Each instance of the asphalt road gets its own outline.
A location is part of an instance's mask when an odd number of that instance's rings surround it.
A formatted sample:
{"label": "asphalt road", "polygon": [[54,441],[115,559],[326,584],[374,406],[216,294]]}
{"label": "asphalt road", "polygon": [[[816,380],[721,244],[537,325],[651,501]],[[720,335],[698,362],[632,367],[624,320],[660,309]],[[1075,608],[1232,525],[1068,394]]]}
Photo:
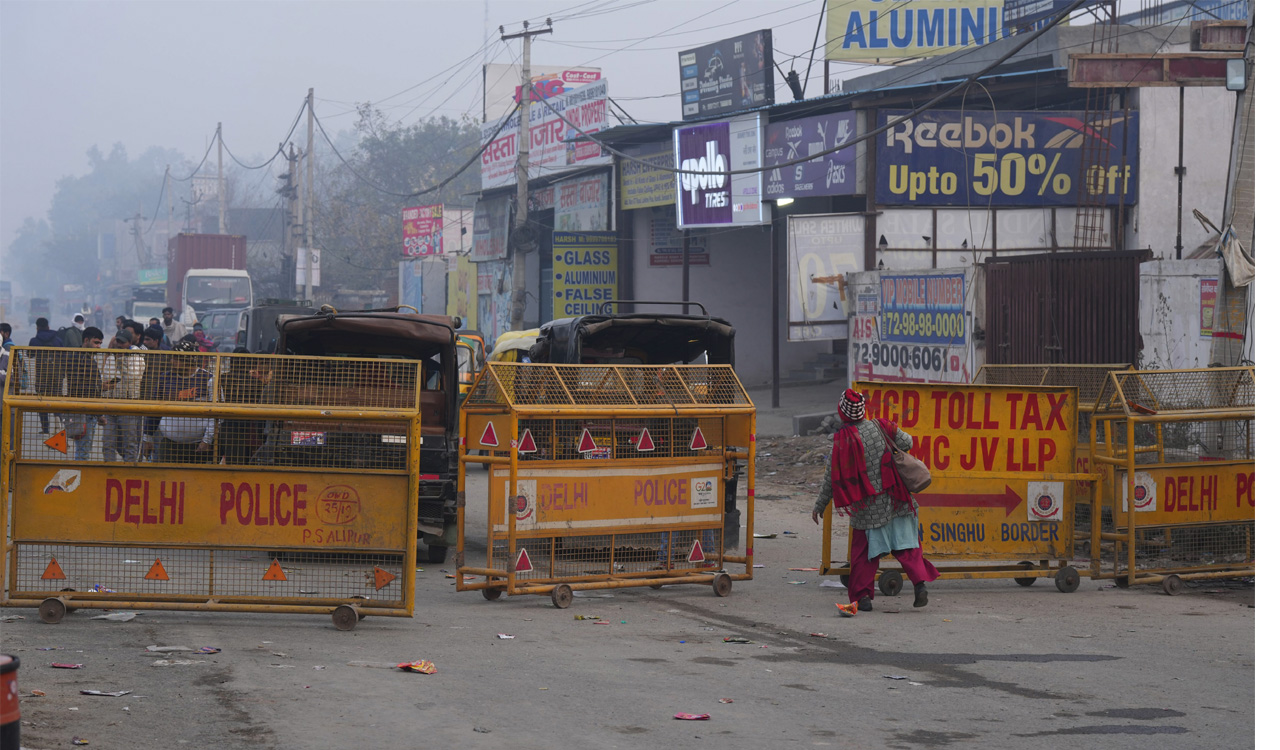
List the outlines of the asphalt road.
{"label": "asphalt road", "polygon": [[[386,748],[444,746],[472,748],[655,747],[1079,748],[1104,746],[1177,748],[1246,747],[1254,745],[1254,617],[1252,585],[1229,582],[1188,583],[1186,594],[1170,598],[1152,586],[1124,590],[1085,578],[1074,594],[1060,594],[1048,580],[1025,589],[1007,580],[934,583],[928,608],[913,609],[909,595],[876,598],[876,611],[845,620],[834,609],[844,591],[821,586],[816,572],[788,570],[818,565],[821,540],[807,513],[811,500],[762,482],[755,530],[780,535],[753,541],[759,570],[722,599],[705,586],[683,585],[579,593],[569,609],[554,609],[546,596],[520,596],[485,602],[478,592],[456,593],[445,566],[420,565],[415,618],[367,618],[352,632],[337,631],[326,616],[143,611],[129,623],[92,620],[95,611],[77,610],[57,625],[42,624],[32,609],[2,610],[26,618],[3,624],[3,651],[18,655],[24,747],[65,748],[78,736],[95,748]],[[408,673],[377,665],[421,659],[433,661],[437,675]],[[218,654],[148,653],[151,645],[222,648]],[[481,526],[470,527],[467,549],[483,552]],[[133,690],[124,697],[84,696],[84,690]],[[679,712],[711,715],[706,721],[673,720]],[[54,661],[85,664],[80,670],[52,669]],[[156,667],[160,660],[196,662]],[[599,615],[607,625],[574,616]]]}

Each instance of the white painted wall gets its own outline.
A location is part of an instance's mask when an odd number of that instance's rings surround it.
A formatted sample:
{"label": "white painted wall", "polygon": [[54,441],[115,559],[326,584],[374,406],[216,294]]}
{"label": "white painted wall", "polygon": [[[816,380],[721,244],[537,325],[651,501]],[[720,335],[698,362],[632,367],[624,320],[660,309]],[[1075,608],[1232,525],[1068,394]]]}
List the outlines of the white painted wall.
{"label": "white painted wall", "polygon": [[1144,344],[1140,362],[1144,369],[1182,369],[1207,367],[1210,361],[1212,338],[1201,336],[1201,279],[1218,279],[1222,262],[1218,259],[1205,260],[1168,260],[1143,263],[1140,267],[1139,328]]}
{"label": "white painted wall", "polygon": [[[1151,249],[1157,258],[1176,259],[1178,177],[1174,171],[1178,163],[1178,88],[1153,88],[1136,90],[1137,107],[1141,111],[1139,196],[1126,232],[1127,249]],[[1221,225],[1228,170],[1236,94],[1219,87],[1190,87],[1185,90],[1183,122],[1183,163],[1186,168],[1183,185],[1182,231],[1184,258],[1208,236],[1191,212],[1197,208],[1216,225]]]}
{"label": "white painted wall", "polygon": [[[773,301],[770,279],[771,250],[769,228],[765,226],[725,230],[705,230],[711,265],[690,267],[690,299],[705,305],[709,314],[725,319],[735,326],[736,372],[744,384],[750,387],[770,384],[772,379],[771,328],[770,317]],[[636,299],[680,301],[682,292],[682,274],[680,266],[650,267],[652,209],[634,210],[634,294]],[[780,352],[782,377],[817,354],[831,351],[831,342],[790,343],[785,341],[786,309],[785,296],[780,299],[780,328],[783,338]],[[641,309],[681,312],[676,305]]]}

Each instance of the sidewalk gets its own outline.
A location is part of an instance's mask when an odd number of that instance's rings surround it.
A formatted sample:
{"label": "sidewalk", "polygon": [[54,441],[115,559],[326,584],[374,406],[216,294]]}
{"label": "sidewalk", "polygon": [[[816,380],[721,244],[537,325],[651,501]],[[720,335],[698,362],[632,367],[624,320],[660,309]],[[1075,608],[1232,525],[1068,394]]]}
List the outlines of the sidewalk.
{"label": "sidewalk", "polygon": [[757,434],[763,436],[791,436],[793,432],[792,416],[821,412],[836,413],[836,405],[843,390],[848,387],[841,379],[821,385],[786,387],[780,389],[780,408],[772,409],[772,390],[769,386],[748,388],[748,394],[757,409]]}

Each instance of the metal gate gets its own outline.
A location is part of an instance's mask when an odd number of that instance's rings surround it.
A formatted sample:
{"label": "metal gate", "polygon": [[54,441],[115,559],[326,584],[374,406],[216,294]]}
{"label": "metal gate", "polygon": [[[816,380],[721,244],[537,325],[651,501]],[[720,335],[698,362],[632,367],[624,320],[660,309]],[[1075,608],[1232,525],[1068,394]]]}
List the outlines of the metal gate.
{"label": "metal gate", "polygon": [[1139,267],[1150,255],[1149,251],[1116,251],[1067,253],[991,258],[986,261],[986,349],[988,364],[1086,363],[1137,362],[1139,335]]}
{"label": "metal gate", "polygon": [[[489,363],[462,408],[463,448],[489,453],[461,460],[489,465],[486,564],[466,565],[462,548],[458,551],[457,591],[481,590],[488,600],[507,594],[550,594],[556,607],[568,607],[575,590],[688,583],[710,584],[718,596],[728,594],[734,580],[752,579],[752,547],[743,556],[727,554],[725,522],[741,470],[746,470],[746,539],[752,539],[755,451],[755,409],[730,366],[622,366]],[[466,502],[460,501],[459,527],[466,529]],[[466,583],[467,576],[485,577],[484,582]]]}
{"label": "metal gate", "polygon": [[39,376],[21,386],[19,377],[9,377],[4,402],[3,476],[8,544],[0,564],[5,606],[39,606],[42,618],[53,623],[74,607],[331,613],[338,628],[350,629],[363,614],[412,616],[413,607],[418,451],[407,449],[418,441],[420,365],[417,361],[14,347],[14,360]]}

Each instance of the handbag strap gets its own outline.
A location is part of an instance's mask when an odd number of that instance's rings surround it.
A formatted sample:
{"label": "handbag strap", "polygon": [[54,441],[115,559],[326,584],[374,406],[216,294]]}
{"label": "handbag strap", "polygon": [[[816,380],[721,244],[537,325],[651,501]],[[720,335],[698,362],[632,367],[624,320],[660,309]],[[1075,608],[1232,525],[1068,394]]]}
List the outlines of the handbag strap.
{"label": "handbag strap", "polygon": [[895,454],[898,454],[904,452],[897,448],[894,442],[887,434],[878,420],[873,420],[873,422],[884,438],[889,447],[890,451]]}

